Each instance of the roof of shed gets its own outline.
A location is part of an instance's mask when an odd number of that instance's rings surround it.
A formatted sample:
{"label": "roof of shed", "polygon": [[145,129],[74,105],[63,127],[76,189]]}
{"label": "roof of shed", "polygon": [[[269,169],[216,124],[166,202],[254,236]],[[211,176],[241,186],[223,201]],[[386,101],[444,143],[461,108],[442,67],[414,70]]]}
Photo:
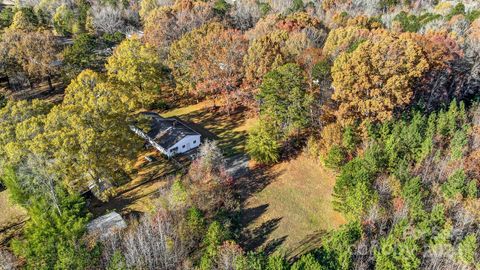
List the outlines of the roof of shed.
{"label": "roof of shed", "polygon": [[114,211],[108,214],[99,217],[91,221],[87,226],[87,230],[91,233],[100,233],[101,237],[109,234],[116,230],[123,229],[127,227],[125,220],[121,216],[121,215]]}

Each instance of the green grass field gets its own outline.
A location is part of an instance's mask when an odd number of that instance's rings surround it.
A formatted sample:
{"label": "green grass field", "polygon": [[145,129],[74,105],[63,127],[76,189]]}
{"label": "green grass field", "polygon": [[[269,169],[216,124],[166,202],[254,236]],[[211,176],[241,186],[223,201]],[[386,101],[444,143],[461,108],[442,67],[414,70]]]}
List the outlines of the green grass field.
{"label": "green grass field", "polygon": [[[279,164],[269,169],[268,174],[275,178],[264,189],[250,197],[246,202],[244,209],[246,219],[254,219],[247,221],[247,234],[253,234],[254,238],[257,231],[265,235],[256,242],[254,241],[249,244],[251,248],[272,249],[272,245],[276,245],[275,250],[279,252],[288,252],[292,257],[297,252],[303,252],[300,250],[308,250],[318,244],[318,232],[325,230],[329,230],[337,227],[345,222],[341,214],[334,210],[332,204],[332,194],[335,181],[335,176],[332,172],[325,169],[318,163],[309,159],[303,155],[293,160]],[[258,212],[253,217],[248,215],[249,211]]]}

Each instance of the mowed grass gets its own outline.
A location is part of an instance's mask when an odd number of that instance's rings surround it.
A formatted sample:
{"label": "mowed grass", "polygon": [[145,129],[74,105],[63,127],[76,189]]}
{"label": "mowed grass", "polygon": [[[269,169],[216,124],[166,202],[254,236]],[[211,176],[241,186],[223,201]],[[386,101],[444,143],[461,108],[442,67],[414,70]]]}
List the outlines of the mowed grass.
{"label": "mowed grass", "polygon": [[251,243],[257,249],[271,248],[272,243],[277,244],[276,251],[283,252],[301,248],[300,245],[312,244],[307,241],[316,232],[333,229],[346,222],[341,214],[334,210],[332,204],[332,196],[335,179],[335,174],[324,168],[316,162],[302,155],[296,159],[273,166],[268,173],[274,177],[271,183],[267,185],[264,189],[247,199],[245,206],[245,211],[252,209],[261,209],[262,214],[249,221],[248,228],[249,232],[259,231],[269,236],[263,236],[260,243]]}

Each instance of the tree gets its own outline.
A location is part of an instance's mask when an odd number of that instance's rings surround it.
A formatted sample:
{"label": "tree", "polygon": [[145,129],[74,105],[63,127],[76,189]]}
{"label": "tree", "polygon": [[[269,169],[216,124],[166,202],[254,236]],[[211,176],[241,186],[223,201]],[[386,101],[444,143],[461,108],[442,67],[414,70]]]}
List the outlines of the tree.
{"label": "tree", "polygon": [[357,26],[350,26],[348,27],[342,27],[334,29],[330,31],[325,42],[323,49],[323,53],[328,56],[335,58],[340,54],[350,49],[352,45],[360,41],[366,40],[370,34],[368,30]]}
{"label": "tree", "polygon": [[62,168],[63,177],[70,187],[76,189],[85,187],[90,182],[98,183],[98,181],[117,181],[123,177],[123,172],[131,162],[140,144],[139,140],[129,128],[129,117],[134,100],[129,89],[122,89],[101,81],[98,74],[90,70],[84,70],[66,89],[63,103],[52,110],[47,117],[44,138],[51,141],[52,147],[58,150],[53,153],[54,158],[57,168]]}
{"label": "tree", "polygon": [[268,124],[270,122],[267,120],[260,120],[262,121],[249,131],[249,135],[247,139],[246,148],[249,155],[255,160],[261,163],[269,164],[274,163],[278,161],[280,156],[280,145],[276,136],[274,127]]}
{"label": "tree", "polygon": [[38,24],[38,20],[32,9],[27,8],[23,8],[17,11],[16,11],[13,17],[11,25],[9,27],[10,29],[19,30],[25,30],[23,31],[33,30],[36,26]]}
{"label": "tree", "polygon": [[465,264],[469,265],[473,265],[475,262],[475,255],[478,248],[477,242],[477,238],[476,234],[471,233],[473,234],[468,234],[460,243],[458,247],[458,249],[457,256],[459,260]]}
{"label": "tree", "polygon": [[162,67],[160,60],[152,47],[145,45],[136,37],[124,40],[115,50],[112,56],[108,58],[106,68],[108,77],[115,82],[120,83],[119,87],[126,87],[135,93],[136,98],[141,104],[145,105],[152,104],[154,97],[160,92],[160,84],[163,80]]}
{"label": "tree", "polygon": [[201,97],[215,98],[219,95],[224,96],[225,106],[231,108],[229,95],[240,86],[243,76],[243,57],[247,49],[247,41],[239,31],[235,30],[226,30],[222,31],[213,31],[209,33],[202,39],[198,45],[198,51],[200,52],[197,57],[193,59],[191,67],[191,74],[195,84],[194,92],[196,96]]}
{"label": "tree", "polygon": [[[179,28],[177,22],[176,12],[170,7],[160,7],[162,8],[157,8],[150,12],[144,20],[144,39],[146,43],[154,47],[159,51],[161,55],[166,55],[171,44],[176,40],[180,38],[183,33]],[[146,1],[142,1],[142,3]]]}
{"label": "tree", "polygon": [[192,74],[192,62],[199,57],[202,52],[199,49],[198,45],[204,37],[211,33],[217,33],[223,31],[224,27],[218,23],[211,23],[196,29],[186,34],[180,39],[173,43],[169,50],[168,64],[175,79],[177,92],[181,94],[191,94],[195,87],[195,80]]}
{"label": "tree", "polygon": [[71,10],[65,3],[57,8],[53,17],[53,22],[56,33],[65,36],[70,34],[73,33],[73,26],[76,24],[73,10]]}
{"label": "tree", "polygon": [[26,263],[27,269],[85,269],[86,267],[95,265],[95,252],[88,248],[85,242],[81,239],[85,233],[87,223],[91,216],[86,212],[85,203],[80,197],[69,195],[64,193],[61,202],[61,213],[52,210],[46,202],[42,201],[38,201],[28,209],[30,218],[27,222],[24,229],[24,236],[23,240],[14,240],[12,246],[15,254],[25,259]]}
{"label": "tree", "polygon": [[70,80],[76,78],[80,72],[86,69],[91,69],[97,66],[95,54],[96,43],[95,39],[92,35],[88,34],[80,34],[75,37],[73,41],[73,45],[65,48],[62,53],[63,55],[63,65],[62,70],[66,79]]}
{"label": "tree", "polygon": [[8,7],[4,7],[0,12],[0,29],[6,28],[10,26],[13,20],[14,14],[13,9]]}
{"label": "tree", "polygon": [[294,270],[320,270],[327,269],[321,265],[310,252],[309,254],[304,255],[297,261],[292,265],[291,269]]}
{"label": "tree", "polygon": [[271,120],[274,127],[281,136],[285,137],[299,131],[307,126],[309,119],[308,114],[311,101],[311,97],[306,91],[306,86],[304,77],[302,71],[298,65],[294,64],[286,64],[266,74],[260,87],[260,91],[257,97],[260,104],[260,116]]}
{"label": "tree", "polygon": [[256,1],[248,0],[238,0],[240,1],[235,1],[233,5],[230,10],[229,14],[233,21],[235,27],[241,30],[246,30],[254,26],[261,17],[259,5]]}
{"label": "tree", "polygon": [[332,98],[340,104],[337,114],[339,121],[344,124],[352,124],[357,120],[363,123],[369,122],[384,121],[390,119],[395,111],[400,109],[411,103],[414,92],[414,83],[422,77],[429,68],[429,64],[420,46],[413,40],[406,35],[395,36],[390,34],[384,34],[382,38],[374,41],[367,40],[361,44],[352,53],[344,53],[335,60],[332,70],[334,93]]}
{"label": "tree", "polygon": [[144,19],[150,16],[150,13],[156,9],[162,7],[169,6],[173,5],[175,1],[171,0],[142,0],[140,4],[140,9],[139,13],[140,17]]}
{"label": "tree", "polygon": [[254,85],[258,84],[266,73],[275,68],[285,63],[287,60],[282,50],[286,41],[288,38],[288,33],[280,30],[254,40],[251,44],[244,59],[245,79],[248,82]]}
{"label": "tree", "polygon": [[45,119],[51,108],[51,106],[47,101],[35,99],[31,101],[22,100],[17,102],[13,101],[8,101],[6,105],[0,109],[0,128],[2,131],[0,134],[0,170],[6,166],[15,166],[25,159],[30,151],[28,150],[31,144],[31,141],[39,135],[43,129]]}
{"label": "tree", "polygon": [[[51,32],[47,30],[42,30],[31,32],[15,29],[8,29],[3,36],[3,42],[7,44],[8,55],[14,59],[22,68],[22,69],[31,79],[36,78],[47,78],[49,84],[50,90],[53,90],[53,86],[51,78],[57,71],[58,67],[55,63],[58,59],[57,55],[58,51],[57,43],[55,38]],[[30,81],[32,89],[34,84]]]}
{"label": "tree", "polygon": [[119,7],[115,7],[110,5],[106,5],[94,4],[90,10],[91,14],[91,18],[92,24],[95,30],[100,33],[113,34],[116,32],[120,32],[124,29],[125,25],[124,20],[122,16],[122,12]]}

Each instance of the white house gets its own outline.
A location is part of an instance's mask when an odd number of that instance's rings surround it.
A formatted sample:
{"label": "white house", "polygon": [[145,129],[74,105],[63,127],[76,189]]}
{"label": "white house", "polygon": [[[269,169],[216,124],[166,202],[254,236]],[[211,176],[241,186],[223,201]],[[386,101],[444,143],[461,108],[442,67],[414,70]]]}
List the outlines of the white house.
{"label": "white house", "polygon": [[201,142],[201,135],[197,132],[178,119],[174,118],[164,118],[153,112],[145,112],[141,114],[145,116],[151,121],[151,127],[149,131],[144,131],[134,126],[130,126],[131,130],[146,140],[151,145],[159,151],[169,157],[186,152],[199,146]]}

